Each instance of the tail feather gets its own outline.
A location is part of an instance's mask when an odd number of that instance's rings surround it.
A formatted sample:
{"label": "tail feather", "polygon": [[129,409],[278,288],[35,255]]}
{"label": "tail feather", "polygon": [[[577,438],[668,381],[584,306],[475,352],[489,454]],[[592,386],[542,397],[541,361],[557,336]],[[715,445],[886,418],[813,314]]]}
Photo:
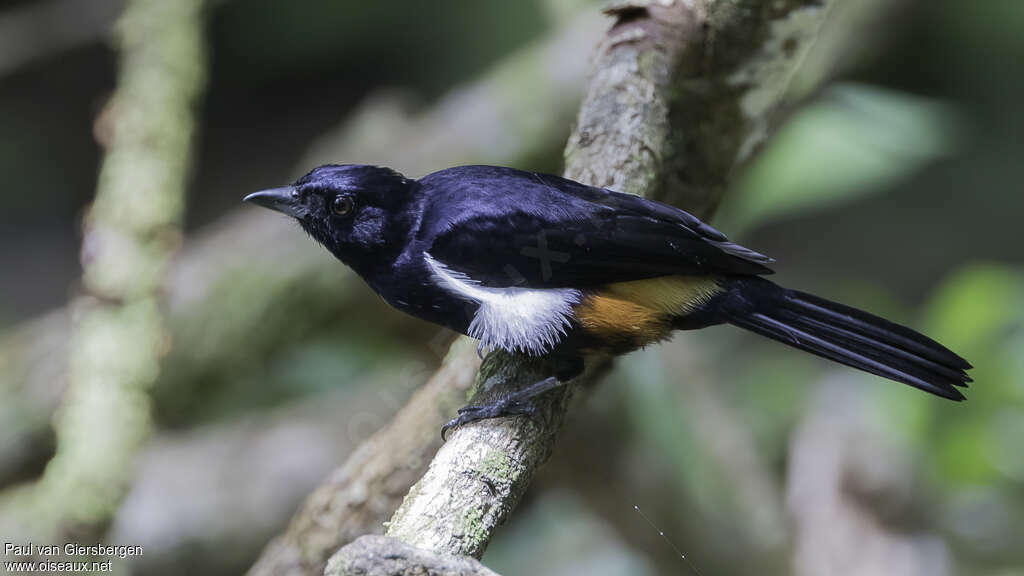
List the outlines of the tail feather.
{"label": "tail feather", "polygon": [[831,325],[809,317],[792,316],[792,320],[799,325],[814,329],[834,332],[836,338],[841,344],[857,351],[876,360],[884,361],[888,360],[909,370],[921,371],[926,374],[930,371],[956,382],[963,381],[964,386],[973,380],[961,370],[938,363],[925,356],[919,356],[880,340],[875,340],[869,343],[865,343],[864,336],[847,330],[836,325]]}
{"label": "tail feather", "polygon": [[971,367],[965,360],[933,340],[908,328],[853,308],[794,290],[787,290],[761,278],[735,279],[723,302],[722,312],[727,322],[822,357],[880,376],[904,383],[942,397],[958,401],[965,399],[957,387],[965,387],[972,381],[965,371]]}
{"label": "tail feather", "polygon": [[808,315],[846,327],[870,336],[875,336],[892,341],[896,344],[923,357],[963,370],[973,367],[964,359],[930,338],[908,328],[849,306],[837,303],[809,294],[793,290],[785,290],[788,307],[804,312]]}

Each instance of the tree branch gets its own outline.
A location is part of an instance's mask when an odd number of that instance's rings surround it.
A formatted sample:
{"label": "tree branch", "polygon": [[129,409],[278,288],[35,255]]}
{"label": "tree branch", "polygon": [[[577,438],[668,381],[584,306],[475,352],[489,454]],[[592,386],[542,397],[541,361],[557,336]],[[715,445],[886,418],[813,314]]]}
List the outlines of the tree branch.
{"label": "tree branch", "polygon": [[325,574],[359,574],[363,576],[403,576],[409,574],[409,566],[415,566],[418,570],[417,574],[456,576],[498,576],[495,572],[485,567],[476,559],[460,556],[437,554],[425,551],[393,538],[382,536],[367,535],[359,538],[332,557],[326,569]]}
{"label": "tree branch", "polygon": [[[566,151],[566,176],[587,183],[655,197],[670,197],[704,217],[709,216],[732,172],[764,139],[769,114],[777,104],[794,69],[809,48],[824,18],[825,7],[809,0],[802,2],[625,2],[608,10],[617,19],[598,51],[593,76]],[[540,426],[523,418],[481,421],[456,430],[434,459],[423,478],[411,490],[389,524],[387,535],[434,553],[481,557],[495,530],[517,504],[537,469],[548,458],[574,387],[590,381],[608,365],[598,360],[589,372],[549,399],[543,409],[551,416]],[[499,390],[512,390],[536,381],[550,373],[543,361],[496,351],[486,359],[480,371],[477,401]]]}

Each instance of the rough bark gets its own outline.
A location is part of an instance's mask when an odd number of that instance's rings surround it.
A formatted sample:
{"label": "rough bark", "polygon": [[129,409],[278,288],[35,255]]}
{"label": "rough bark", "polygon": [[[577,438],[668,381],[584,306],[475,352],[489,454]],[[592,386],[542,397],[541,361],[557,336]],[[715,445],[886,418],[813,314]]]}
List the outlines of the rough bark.
{"label": "rough bark", "polygon": [[415,573],[433,576],[497,576],[497,574],[484,566],[478,560],[463,556],[445,555],[430,553],[393,538],[382,536],[367,535],[359,538],[336,555],[332,557],[324,573],[327,576],[347,574],[358,574],[368,576],[404,576],[410,574],[409,567],[414,565],[419,570]]}
{"label": "rough bark", "polygon": [[160,360],[166,349],[165,325],[161,307],[161,286],[172,256],[179,245],[196,105],[205,79],[200,0],[166,3],[155,0],[131,1],[119,23],[120,58],[119,85],[103,117],[108,148],[99,177],[96,197],[86,216],[82,255],[84,294],[73,300],[67,388],[56,416],[57,452],[38,482],[6,495],[5,533],[22,538],[35,535],[42,542],[59,542],[68,537],[94,537],[111,519],[130,484],[135,456],[150,430],[149,390],[156,379]]}

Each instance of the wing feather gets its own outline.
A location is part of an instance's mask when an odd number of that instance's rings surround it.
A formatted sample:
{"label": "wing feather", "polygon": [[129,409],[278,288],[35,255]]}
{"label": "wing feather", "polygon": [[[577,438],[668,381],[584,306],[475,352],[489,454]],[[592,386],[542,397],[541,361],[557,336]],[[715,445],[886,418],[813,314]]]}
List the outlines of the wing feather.
{"label": "wing feather", "polygon": [[434,224],[423,232],[424,249],[437,259],[489,287],[584,288],[669,275],[699,275],[708,274],[753,275],[769,274],[770,258],[733,243],[720,232],[678,208],[634,196],[591,187],[562,178],[497,167],[468,166],[435,173],[421,180],[427,204],[425,220]]}

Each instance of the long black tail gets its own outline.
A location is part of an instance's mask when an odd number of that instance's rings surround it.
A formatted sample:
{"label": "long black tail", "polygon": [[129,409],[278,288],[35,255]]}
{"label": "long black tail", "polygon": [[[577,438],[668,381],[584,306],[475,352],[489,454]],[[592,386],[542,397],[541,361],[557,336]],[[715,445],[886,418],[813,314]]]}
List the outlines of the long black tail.
{"label": "long black tail", "polygon": [[913,386],[936,395],[958,401],[965,399],[957,387],[964,387],[973,380],[964,372],[972,366],[958,355],[931,339],[915,331],[862,311],[808,294],[783,288],[764,278],[731,278],[729,290],[724,295],[719,312],[727,322],[789,345],[858,369]]}

